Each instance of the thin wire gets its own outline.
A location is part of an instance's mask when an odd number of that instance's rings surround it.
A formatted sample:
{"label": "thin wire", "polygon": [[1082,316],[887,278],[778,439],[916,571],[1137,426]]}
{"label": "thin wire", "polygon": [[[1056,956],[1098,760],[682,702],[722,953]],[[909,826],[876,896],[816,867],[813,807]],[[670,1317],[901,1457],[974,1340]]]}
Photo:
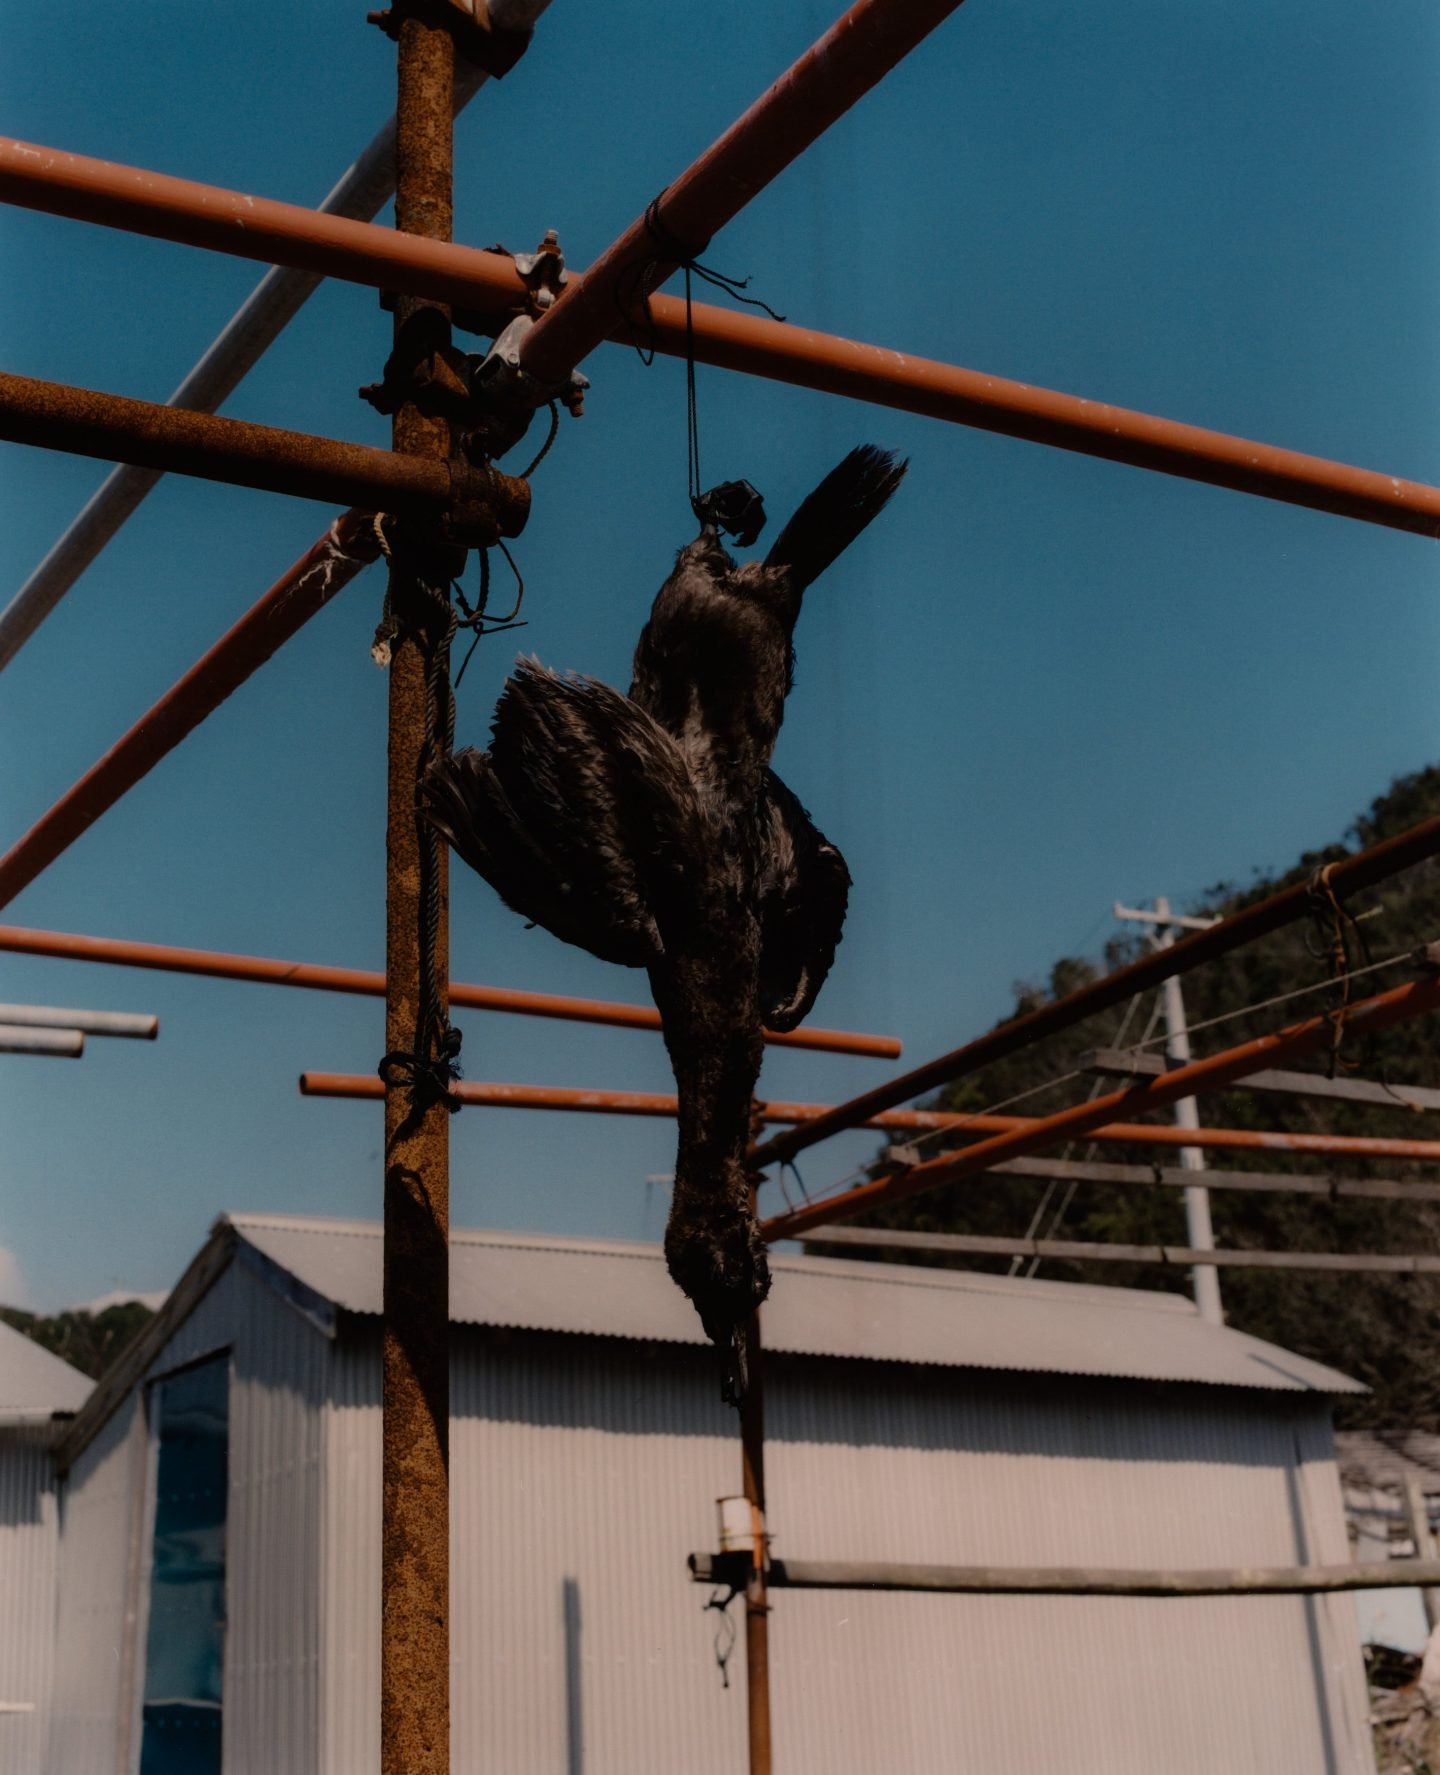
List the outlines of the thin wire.
{"label": "thin wire", "polygon": [[[1032,1240],[1037,1236],[1041,1224],[1057,1189],[1059,1180],[1053,1178],[1048,1180],[1040,1202],[1034,1211],[1025,1238]],[[1113,1039],[1114,1045],[1122,1047],[1135,1010],[1143,994],[1137,992],[1128,1002],[1120,1026]],[[1018,1254],[1011,1258],[1008,1274],[1013,1278],[1026,1260]],[[1086,1101],[1092,1100],[1098,1093],[1103,1081],[1098,1077],[1092,1083]],[[1066,1162],[1071,1156],[1075,1143],[1071,1141],[1062,1149],[1061,1160]],[[1062,1203],[1051,1229],[1052,1234],[1070,1199],[1067,1195],[1066,1201]],[[1033,1266],[1026,1276],[1034,1276]]]}
{"label": "thin wire", "polygon": [[[1070,1179],[1064,1196],[1051,1220],[1048,1230],[1043,1237],[1054,1238],[1077,1191],[1079,1179]],[[1161,1014],[1164,991],[1156,991],[1142,1041],[1148,1040]],[[1025,1273],[1026,1279],[1034,1279],[1043,1260],[1037,1256],[1031,1259]],[[1129,1022],[1131,1013],[1139,1001],[1141,994],[1131,1000],[1121,1027],[1121,1037]],[[1094,1158],[1098,1143],[1092,1140],[1086,1146],[1082,1162],[1089,1162]],[[1094,1082],[1090,1095],[1096,1095],[1104,1081],[1098,1077]],[[1064,1156],[1068,1158],[1074,1142],[1068,1144]]]}
{"label": "thin wire", "polygon": [[[934,1129],[922,1131],[905,1143],[912,1147],[918,1147],[928,1142],[963,1132],[975,1119],[1000,1112],[1039,1094],[1085,1076],[1081,1070],[1075,1069],[1068,1073],[1034,1086],[982,1109],[965,1113],[963,1118]],[[809,1203],[825,1202],[853,1184],[870,1180],[870,1167],[860,1166],[843,1176],[824,1197],[805,1196]]]}
{"label": "thin wire", "polygon": [[[968,1112],[964,1119],[918,1134],[906,1144],[915,1147],[963,1132],[968,1124],[979,1117],[994,1114],[1041,1093],[1086,1075],[1080,1068],[1069,1072],[981,1110]],[[1211,1028],[1317,992],[1333,989],[1338,980],[1329,979],[1279,995],[1186,1027],[1187,1034]],[[858,1167],[842,1177],[826,1196],[815,1198],[817,1203],[827,1202],[855,1184],[870,1180],[869,1167]],[[1352,972],[1345,978],[1358,979],[1410,960],[1415,951],[1406,951]],[[1149,1036],[1135,1046],[1134,1051],[1170,1039],[1168,1034]]]}
{"label": "thin wire", "polygon": [[[1329,990],[1347,981],[1360,979],[1389,967],[1412,960],[1415,951],[1407,950],[1359,969],[1298,988],[1197,1023],[1187,1024],[1182,1033],[1191,1034],[1246,1017],[1308,995]],[[1171,1039],[1167,1033],[1149,1038],[1136,1046],[1140,1048]]]}

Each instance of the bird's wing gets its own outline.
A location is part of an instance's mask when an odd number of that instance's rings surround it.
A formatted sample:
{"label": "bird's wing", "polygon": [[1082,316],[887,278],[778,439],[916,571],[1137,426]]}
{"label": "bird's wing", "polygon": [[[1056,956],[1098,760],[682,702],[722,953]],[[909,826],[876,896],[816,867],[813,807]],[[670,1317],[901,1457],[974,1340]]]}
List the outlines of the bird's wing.
{"label": "bird's wing", "polygon": [[521,660],[498,701],[488,753],[467,749],[430,768],[421,798],[424,815],[512,909],[561,938],[621,965],[650,966],[663,954],[656,909],[683,875],[685,856],[698,854],[698,811],[685,760],[670,737],[630,699],[591,678],[555,675],[534,661]]}
{"label": "bird's wing", "polygon": [[816,829],[800,802],[775,774],[767,771],[762,809],[768,816],[768,854],[764,858],[759,880],[762,947],[760,985],[762,1014],[768,1028],[783,1032],[795,1028],[810,1011],[830,969],[842,933],[851,878],[841,853]]}

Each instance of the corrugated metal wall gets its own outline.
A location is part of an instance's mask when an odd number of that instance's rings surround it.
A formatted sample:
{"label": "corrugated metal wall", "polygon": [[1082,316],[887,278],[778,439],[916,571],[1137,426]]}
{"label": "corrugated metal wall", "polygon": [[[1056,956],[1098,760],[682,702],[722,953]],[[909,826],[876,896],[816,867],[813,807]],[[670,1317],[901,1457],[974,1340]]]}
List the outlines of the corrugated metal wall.
{"label": "corrugated metal wall", "polygon": [[[152,1375],[231,1346],[231,1429],[227,1531],[227,1623],[223,1701],[226,1775],[313,1775],[318,1739],[321,1402],[328,1388],[329,1346],[313,1327],[242,1266],[231,1265],[151,1365]],[[148,1447],[140,1396],[136,1393],[78,1460],[63,1491],[60,1614],[48,1768],[51,1775],[130,1775],[137,1651],[144,1643],[144,1621],[136,1619],[146,1561]]]}
{"label": "corrugated metal wall", "polygon": [[[732,1413],[721,1407],[711,1364],[675,1347],[577,1338],[495,1338],[457,1328],[452,1380],[452,1764],[455,1771],[505,1775],[736,1775],[746,1762],[742,1644],[725,1692],[712,1653],[719,1617],[701,1613],[706,1594],[688,1580],[685,1556],[714,1542],[714,1498],[738,1488],[739,1458]],[[345,1550],[327,1594],[328,1703],[323,1775],[368,1775],[378,1769],[379,1487],[378,1339],[338,1366],[343,1401],[330,1423],[327,1461],[346,1481],[328,1489],[333,1544]]]}
{"label": "corrugated metal wall", "polygon": [[55,1673],[46,1767],[57,1775],[130,1775],[130,1733],[133,1727],[136,1572],[136,1536],[142,1518],[146,1467],[146,1437],[142,1414],[134,1405],[111,1418],[77,1461],[61,1491],[60,1573]]}
{"label": "corrugated metal wall", "polygon": [[[460,1333],[452,1388],[454,1769],[517,1775],[732,1775],[746,1766],[742,1640],[724,1691],[713,1653],[718,1621],[684,1571],[686,1553],[714,1546],[713,1498],[739,1489],[734,1417],[719,1406],[710,1361],[670,1347]],[[773,1597],[772,1642],[777,1767],[794,1775],[933,1775],[959,1770],[1088,1775],[1367,1775],[1372,1770],[1358,1644],[1350,1599],[994,1599],[783,1592]],[[1324,1403],[1227,1391],[1042,1380],[775,1359],[767,1399],[769,1492],[778,1550],[795,1556],[1025,1564],[1210,1565],[1346,1560],[1348,1551]],[[373,1347],[343,1364],[346,1402],[328,1427],[328,1457],[348,1478],[329,1490],[327,1539],[350,1550],[327,1586],[326,1775],[356,1775],[379,1767],[373,1687],[378,1679],[378,1369]]]}
{"label": "corrugated metal wall", "polygon": [[[772,1635],[777,1766],[805,1770],[822,1749],[833,1768],[1037,1772],[1062,1767],[1079,1775],[1201,1774],[1344,1775],[1372,1769],[1353,1603],[1347,1598],[1132,1599],[931,1597],[783,1591],[775,1596]],[[1323,1406],[1228,1391],[984,1377],[935,1378],[854,1363],[816,1385],[812,1375],[779,1361],[767,1399],[769,1516],[777,1552],[797,1557],[1020,1565],[1209,1566],[1346,1561],[1349,1553]]]}
{"label": "corrugated metal wall", "polygon": [[8,1775],[41,1775],[44,1726],[49,1707],[53,1660],[57,1549],[57,1509],[48,1434],[22,1429],[4,1429],[0,1431],[0,1703],[30,1705],[32,1712],[0,1712],[0,1769]]}
{"label": "corrugated metal wall", "polygon": [[[738,1490],[738,1440],[707,1353],[659,1344],[457,1330],[453,1376],[454,1766],[470,1775],[733,1775],[745,1765],[743,1641],[724,1690],[713,1649],[721,1621],[687,1577],[685,1555],[714,1546],[714,1497]],[[1368,1775],[1370,1764],[1358,1647],[1349,1599],[976,1599],[777,1592],[772,1623],[777,1766],[789,1775],[948,1775],[957,1770],[1052,1775]],[[767,1396],[771,1522],[779,1552],[795,1556],[1158,1566],[1344,1560],[1348,1553],[1324,1401],[1196,1387],[987,1375],[774,1357]],[[347,1320],[333,1345],[247,1271],[232,1268],[187,1322],[156,1369],[233,1344],[229,1624],[225,1695],[227,1775],[371,1775],[378,1768],[379,1364],[375,1322]],[[134,1521],[143,1519],[144,1429],[135,1408],[116,1417],[77,1464],[64,1509],[62,1602],[51,1775],[116,1775],[137,1673],[124,1662],[126,1573]]]}

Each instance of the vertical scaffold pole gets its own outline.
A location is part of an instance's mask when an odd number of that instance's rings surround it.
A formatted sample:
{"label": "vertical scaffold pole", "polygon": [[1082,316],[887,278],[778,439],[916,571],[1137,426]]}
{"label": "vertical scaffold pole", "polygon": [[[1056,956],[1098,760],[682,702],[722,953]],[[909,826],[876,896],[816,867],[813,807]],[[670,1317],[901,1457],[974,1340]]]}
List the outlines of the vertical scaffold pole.
{"label": "vertical scaffold pole", "polygon": [[772,1775],[768,1636],[768,1591],[765,1566],[765,1515],[763,1358],[759,1312],[752,1316],[748,1331],[748,1381],[740,1409],[743,1493],[750,1504],[757,1531],[745,1596],[745,1614],[749,1764],[750,1775]]}
{"label": "vertical scaffold pole", "polygon": [[[385,1099],[382,1554],[381,1753],[382,1775],[449,1775],[448,1252],[449,1223],[448,1116],[444,1103],[426,1099],[391,1072]],[[439,913],[431,977],[443,996],[448,975],[448,915],[445,852],[423,840],[416,823],[416,776],[427,742],[427,667],[418,623],[402,621],[389,672],[386,1052],[414,1050],[430,933],[423,927],[424,872],[435,866]],[[395,226],[408,233],[449,242],[452,230],[452,93],[455,57],[450,35],[411,16],[399,21]],[[448,426],[406,403],[395,412],[391,446],[399,453],[445,460],[451,451]],[[395,309],[396,337],[419,308],[438,305],[402,295]],[[392,570],[392,596],[403,615],[408,588]]]}

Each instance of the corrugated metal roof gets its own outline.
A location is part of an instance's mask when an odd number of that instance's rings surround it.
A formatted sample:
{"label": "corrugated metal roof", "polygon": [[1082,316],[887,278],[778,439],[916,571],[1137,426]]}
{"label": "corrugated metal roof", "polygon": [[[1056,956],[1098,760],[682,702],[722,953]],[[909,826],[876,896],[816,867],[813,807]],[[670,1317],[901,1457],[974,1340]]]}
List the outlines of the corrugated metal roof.
{"label": "corrugated metal roof", "polygon": [[1381,1435],[1366,1431],[1336,1433],[1337,1458],[1343,1483],[1348,1486],[1398,1492],[1405,1478],[1411,1474],[1418,1476],[1425,1491],[1432,1494],[1440,1490],[1440,1435],[1414,1430]]}
{"label": "corrugated metal roof", "polygon": [[89,1378],[9,1325],[0,1320],[0,1425],[12,1425],[47,1421],[56,1412],[78,1411],[93,1385]]}
{"label": "corrugated metal roof", "polygon": [[[765,1311],[765,1345],[782,1352],[982,1369],[1193,1382],[1291,1392],[1358,1393],[1364,1386],[1331,1369],[1237,1331],[1205,1324],[1184,1299],[1158,1293],[989,1276],[966,1272],[816,1258],[772,1257],[776,1283]],[[451,1315],[459,1323],[691,1344],[704,1343],[697,1319],[668,1277],[657,1245],[463,1230],[452,1232]],[[319,1299],[357,1314],[379,1314],[381,1307],[381,1228],[374,1222],[235,1214],[223,1218],[240,1240]]]}

